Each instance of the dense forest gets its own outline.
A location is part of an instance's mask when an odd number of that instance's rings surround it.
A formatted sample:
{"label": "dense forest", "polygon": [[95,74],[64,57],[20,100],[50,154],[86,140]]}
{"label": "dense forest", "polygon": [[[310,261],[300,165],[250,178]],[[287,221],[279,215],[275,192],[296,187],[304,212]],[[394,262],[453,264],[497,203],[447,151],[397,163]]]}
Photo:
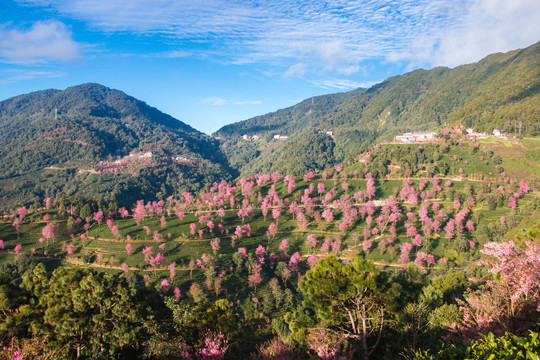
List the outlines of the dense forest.
{"label": "dense forest", "polygon": [[[540,73],[540,42],[525,49],[491,55],[476,63],[460,66],[453,69],[439,67],[429,70],[418,70],[388,79],[368,89],[358,89],[350,92],[310,98],[292,107],[226,126],[216,132],[215,136],[221,138],[223,150],[230,162],[245,176],[261,171],[287,171],[293,168],[297,169],[296,175],[322,168],[316,161],[296,165],[296,158],[287,156],[293,145],[298,153],[314,154],[320,149],[313,149],[306,137],[314,134],[333,132],[329,138],[334,144],[324,148],[327,159],[335,164],[348,160],[373,143],[391,139],[396,135],[409,131],[431,131],[444,127],[459,126],[490,134],[495,128],[514,136],[538,136],[540,132]],[[243,140],[242,135],[261,137],[255,140]],[[272,139],[275,134],[290,137],[285,140]],[[281,158],[282,162],[275,162],[274,158]]]}
{"label": "dense forest", "polygon": [[474,140],[455,131],[430,144],[376,144],[352,160],[298,177],[281,173],[259,173],[229,182],[221,180],[196,193],[185,192],[158,202],[141,199],[128,208],[103,197],[60,194],[55,198],[40,199],[31,205],[6,208],[0,223],[0,261],[3,265],[0,280],[0,340],[4,349],[0,359],[77,359],[316,359],[535,359],[539,353],[540,291],[540,166],[538,138]]}

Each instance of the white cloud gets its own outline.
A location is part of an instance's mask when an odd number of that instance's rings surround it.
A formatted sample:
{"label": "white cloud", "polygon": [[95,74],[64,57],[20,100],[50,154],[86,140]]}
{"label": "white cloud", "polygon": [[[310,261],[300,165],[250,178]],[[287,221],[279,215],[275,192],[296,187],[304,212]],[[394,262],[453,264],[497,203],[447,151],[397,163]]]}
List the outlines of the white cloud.
{"label": "white cloud", "polygon": [[8,84],[15,83],[21,81],[29,80],[39,78],[56,78],[65,76],[66,74],[62,72],[50,71],[39,71],[19,69],[11,69],[5,70],[0,74],[0,84]]}
{"label": "white cloud", "polygon": [[[288,68],[285,74],[300,75],[302,71],[327,72],[350,75],[360,70],[359,64],[366,60],[402,62],[416,66],[455,65],[476,60],[490,53],[529,45],[540,40],[540,28],[537,24],[540,17],[540,2],[531,0],[362,0],[295,1],[271,0],[260,2],[248,2],[241,0],[110,0],[106,1],[84,0],[18,0],[24,3],[56,9],[61,15],[87,22],[90,28],[105,32],[127,32],[148,36],[156,35],[165,38],[170,44],[203,44],[189,56],[208,57],[221,62],[239,64],[257,63]],[[168,53],[174,57],[188,56],[181,51]],[[305,64],[305,70],[298,64]]]}
{"label": "white cloud", "polygon": [[260,100],[245,100],[241,101],[236,101],[232,104],[237,105],[258,105],[262,104],[262,101]]}
{"label": "white cloud", "polygon": [[364,84],[349,80],[345,79],[336,79],[334,80],[322,80],[312,81],[313,84],[317,86],[325,89],[336,90],[349,90],[359,88],[366,84]]}
{"label": "white cloud", "polygon": [[[409,39],[416,34],[439,28],[430,20],[432,14],[444,13],[448,8],[446,0],[334,0],[323,2],[271,0],[267,2],[247,2],[240,0],[200,0],[196,1],[180,0],[110,0],[106,1],[82,0],[18,0],[29,4],[51,6],[64,16],[69,16],[87,22],[92,28],[106,32],[130,32],[147,35],[157,34],[172,39],[184,41],[201,41],[208,45],[205,53],[236,64],[255,63],[278,64],[282,66],[284,62],[304,63],[316,68],[348,74],[352,74],[359,61],[376,57],[381,58],[391,50],[406,48]],[[442,15],[440,23],[453,21]]]}
{"label": "white cloud", "polygon": [[291,66],[287,69],[283,75],[284,77],[289,78],[289,77],[302,76],[305,74],[307,69],[305,64],[301,63],[298,63]]}
{"label": "white cloud", "polygon": [[262,104],[262,101],[258,100],[249,100],[231,101],[218,97],[210,97],[202,100],[198,103],[204,105],[219,106],[232,104],[233,105],[257,105]]}
{"label": "white cloud", "polygon": [[540,2],[527,0],[477,0],[471,4],[461,24],[450,32],[443,34],[439,40],[440,44],[434,53],[432,62],[451,66],[477,61],[493,52],[504,52],[528,46],[540,40]]}
{"label": "white cloud", "polygon": [[28,63],[41,62],[47,60],[52,60],[67,61],[75,59],[79,56],[80,47],[71,37],[71,32],[63,23],[56,21],[37,21],[28,29],[13,29],[9,28],[5,25],[0,26],[0,56],[5,62],[18,63]]}
{"label": "white cloud", "polygon": [[459,11],[453,14],[454,22],[441,27],[435,31],[419,34],[410,41],[410,47],[397,49],[387,56],[387,60],[393,62],[408,62],[413,66],[427,64],[433,66],[443,65],[452,67],[477,61],[492,53],[509,51],[514,49],[526,47],[540,40],[540,27],[538,19],[540,19],[540,2],[527,0],[476,0],[465,3]]}
{"label": "white cloud", "polygon": [[190,54],[189,52],[182,50],[174,50],[172,51],[160,54],[160,56],[167,58],[184,58],[189,56]]}
{"label": "white cloud", "polygon": [[204,105],[219,106],[228,104],[228,101],[222,98],[216,97],[210,97],[202,100],[198,103]]}
{"label": "white cloud", "polygon": [[333,65],[341,63],[345,61],[349,55],[347,50],[342,40],[335,40],[333,41],[327,42],[319,44],[313,49],[313,53],[322,60],[325,64]]}

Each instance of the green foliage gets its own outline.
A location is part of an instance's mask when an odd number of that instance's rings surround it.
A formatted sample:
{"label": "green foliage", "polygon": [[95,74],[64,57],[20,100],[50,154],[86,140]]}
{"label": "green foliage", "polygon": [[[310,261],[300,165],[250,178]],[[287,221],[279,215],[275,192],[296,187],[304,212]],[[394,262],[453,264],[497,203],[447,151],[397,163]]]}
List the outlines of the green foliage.
{"label": "green foliage", "polygon": [[18,307],[8,315],[1,330],[3,337],[15,335],[8,333],[16,328],[20,336],[33,336],[46,338],[45,352],[64,358],[83,356],[87,358],[112,358],[123,357],[141,350],[143,343],[142,339],[147,338],[145,323],[167,316],[166,309],[160,303],[155,293],[133,287],[122,277],[115,277],[109,274],[96,272],[88,269],[59,267],[51,276],[40,263],[32,273],[25,273],[19,291],[27,295],[18,298]]}
{"label": "green foliage", "polygon": [[393,307],[393,301],[398,289],[397,283],[390,286],[386,274],[379,271],[372,262],[356,258],[352,259],[350,264],[346,265],[337,260],[335,256],[330,256],[319,260],[315,266],[307,272],[299,285],[303,300],[301,307],[287,317],[287,321],[298,339],[303,339],[306,335],[303,331],[312,327],[330,329],[362,347],[364,355],[368,358],[374,351],[379,341],[368,345],[366,340],[373,337],[378,340],[387,321],[387,312]]}
{"label": "green foliage", "polygon": [[521,337],[509,334],[497,337],[491,333],[479,340],[473,340],[466,346],[454,344],[449,344],[445,346],[435,354],[432,354],[428,351],[418,351],[407,358],[413,360],[450,360],[454,359],[475,360],[536,360],[540,359],[540,341],[538,332],[530,331],[527,336]]}

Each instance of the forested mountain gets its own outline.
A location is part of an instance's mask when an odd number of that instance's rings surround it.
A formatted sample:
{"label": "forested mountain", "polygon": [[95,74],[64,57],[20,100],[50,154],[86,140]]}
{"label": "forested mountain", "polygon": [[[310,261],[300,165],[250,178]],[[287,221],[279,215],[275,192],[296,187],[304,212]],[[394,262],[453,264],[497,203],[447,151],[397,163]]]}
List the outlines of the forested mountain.
{"label": "forested mountain", "polygon": [[[223,150],[232,165],[246,175],[262,171],[286,171],[296,174],[302,174],[310,170],[321,169],[329,163],[340,162],[358,153],[362,147],[408,131],[432,130],[445,126],[460,125],[482,131],[490,132],[496,128],[513,135],[536,136],[540,133],[540,42],[525,49],[491,55],[476,63],[460,66],[453,69],[440,67],[429,70],[418,70],[388,79],[368,89],[358,89],[350,92],[310,98],[292,107],[223,127],[214,136],[221,138]],[[250,136],[257,135],[260,139],[245,141],[243,134]],[[273,139],[278,134],[288,139]],[[325,164],[320,164],[321,156],[325,157]],[[321,146],[315,146],[313,142],[323,142]]]}
{"label": "forested mountain", "polygon": [[71,194],[78,193],[107,196],[125,202],[131,203],[142,197],[161,198],[185,190],[197,190],[207,183],[232,177],[225,158],[220,151],[216,141],[176,119],[122,92],[96,84],[84,84],[63,90],[46,90],[19,96],[0,102],[0,197],[5,203],[15,199],[29,201],[46,196],[52,196],[61,191]]}

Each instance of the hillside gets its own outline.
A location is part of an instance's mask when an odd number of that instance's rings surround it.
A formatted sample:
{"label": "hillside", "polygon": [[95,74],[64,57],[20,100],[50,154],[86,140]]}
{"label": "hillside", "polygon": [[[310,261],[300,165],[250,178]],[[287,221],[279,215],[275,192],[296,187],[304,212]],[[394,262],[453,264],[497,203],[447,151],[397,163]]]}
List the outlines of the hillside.
{"label": "hillside", "polygon": [[[358,89],[347,93],[322,96],[308,99],[292,107],[223,127],[214,136],[221,138],[223,150],[232,165],[244,175],[253,174],[257,172],[290,171],[299,175],[310,170],[323,169],[323,165],[317,161],[323,153],[330,163],[338,163],[358,154],[359,150],[376,142],[389,139],[404,132],[439,129],[443,126],[456,126],[471,127],[480,132],[490,132],[496,128],[512,135],[523,136],[537,136],[540,132],[540,42],[529,48],[491,55],[476,63],[460,66],[453,69],[439,67],[429,70],[418,70],[388,79],[368,89]],[[314,141],[327,143],[323,149],[311,149]],[[241,137],[245,134],[249,136],[258,135],[260,139],[246,141]],[[289,137],[286,139],[272,139],[275,134]],[[332,131],[331,137],[324,134]]]}
{"label": "hillside", "polygon": [[105,195],[125,203],[131,203],[141,196],[155,199],[162,198],[184,190],[196,190],[208,183],[224,178],[231,179],[231,173],[216,141],[174,118],[122,92],[96,84],[84,84],[63,90],[46,90],[19,96],[0,102],[0,196],[3,205],[12,202],[26,202],[45,197],[55,197],[57,193],[63,191],[69,194]]}
{"label": "hillside", "polygon": [[[362,346],[357,339],[346,336],[352,326],[347,312],[364,293],[370,305],[377,304],[380,342],[374,334],[367,339],[375,351],[370,359],[394,359],[414,346],[434,353],[450,343],[463,346],[480,333],[512,331],[506,324],[517,324],[520,330],[538,331],[539,265],[540,164],[538,139],[464,141],[459,135],[451,135],[436,144],[377,144],[354,160],[299,177],[279,173],[259,174],[229,182],[218,182],[196,194],[184,193],[164,201],[147,201],[143,198],[131,207],[111,210],[110,204],[63,196],[5,212],[0,220],[1,298],[14,300],[4,302],[3,321],[19,331],[15,334],[0,326],[0,339],[34,339],[44,333],[52,337],[38,337],[51,346],[43,351],[63,351],[74,359],[79,346],[89,358],[100,352],[100,347],[91,348],[94,336],[73,337],[74,318],[88,323],[86,335],[93,331],[96,337],[127,358],[130,351],[137,352],[129,358],[181,358],[179,343],[195,347],[212,330],[221,332],[231,344],[226,358],[241,359],[257,351],[286,351],[264,343],[271,339],[288,343],[298,356],[284,359],[311,359],[328,343],[341,353],[357,349],[356,357],[343,355],[348,359],[360,358]],[[489,287],[502,286],[510,294],[517,278],[532,285],[535,290],[518,297],[519,312],[471,320],[468,314],[506,306],[509,296],[490,296]],[[116,294],[125,294],[124,288],[132,290],[110,314],[120,319],[109,323],[134,327],[132,332],[112,326],[100,327],[101,304],[116,303]],[[139,344],[117,342],[114,337],[145,330],[151,342]],[[505,263],[508,271],[490,281],[489,264],[498,259]],[[148,309],[159,308],[158,324],[138,306]],[[122,312],[129,307],[142,312],[128,321]],[[37,262],[58,270],[51,274],[40,266],[33,268]],[[522,181],[523,176],[537,176],[533,183]],[[29,324],[31,317],[48,320]],[[252,359],[274,359],[258,354]],[[474,302],[476,293],[486,300]],[[22,290],[12,285],[23,282]],[[333,343],[338,333],[342,342]]]}

